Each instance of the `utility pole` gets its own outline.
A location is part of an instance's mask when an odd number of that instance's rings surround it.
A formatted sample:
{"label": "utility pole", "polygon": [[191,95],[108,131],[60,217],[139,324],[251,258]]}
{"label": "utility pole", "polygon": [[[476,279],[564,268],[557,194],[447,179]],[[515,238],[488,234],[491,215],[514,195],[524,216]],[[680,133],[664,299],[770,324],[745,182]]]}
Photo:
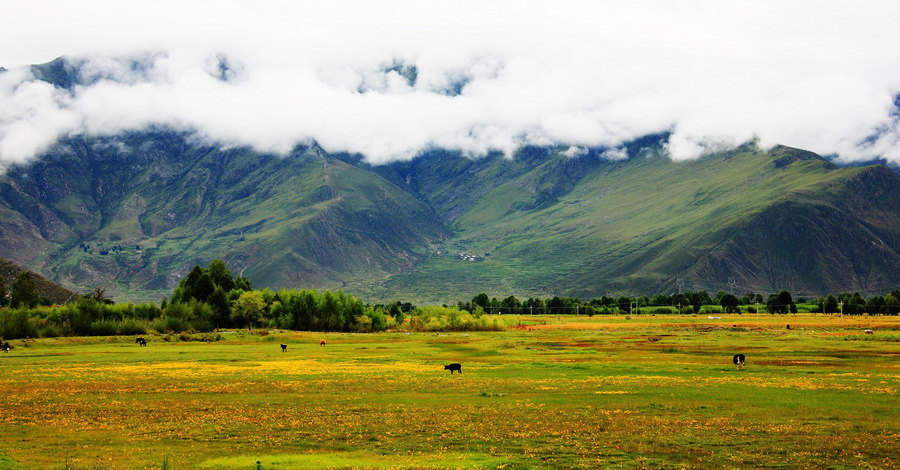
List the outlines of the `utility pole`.
{"label": "utility pole", "polygon": [[840,314],[842,317],[843,313],[843,301],[839,302]]}

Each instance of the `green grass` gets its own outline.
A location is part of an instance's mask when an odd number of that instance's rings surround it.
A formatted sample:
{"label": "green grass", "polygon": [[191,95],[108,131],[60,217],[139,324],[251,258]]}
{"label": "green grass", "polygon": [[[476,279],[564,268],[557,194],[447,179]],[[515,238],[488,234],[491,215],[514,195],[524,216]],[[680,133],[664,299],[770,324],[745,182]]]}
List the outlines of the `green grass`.
{"label": "green grass", "polygon": [[[166,342],[152,335],[146,348],[135,346],[131,337],[49,339],[12,342],[15,350],[0,357],[0,468],[94,468],[158,468],[166,458],[171,468],[256,468],[256,461],[265,469],[314,468],[598,468],[895,467],[900,456],[894,445],[899,418],[896,342],[859,337],[863,329],[875,328],[877,338],[896,337],[900,322],[896,317],[781,316],[744,314],[710,320],[704,316],[504,317],[506,323],[526,325],[502,332],[341,334],[278,332],[261,335],[245,331],[224,332],[219,342]],[[747,367],[736,371],[730,356],[738,351],[747,355]],[[442,365],[453,362],[463,363],[463,374],[447,374]]]}

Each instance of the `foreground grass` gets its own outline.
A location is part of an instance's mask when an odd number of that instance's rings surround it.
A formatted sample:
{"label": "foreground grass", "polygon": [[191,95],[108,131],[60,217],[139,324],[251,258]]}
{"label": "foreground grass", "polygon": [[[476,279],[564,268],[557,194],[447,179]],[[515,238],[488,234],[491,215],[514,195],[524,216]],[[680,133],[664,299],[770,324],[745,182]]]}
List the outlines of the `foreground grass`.
{"label": "foreground grass", "polygon": [[[749,315],[721,317],[523,317],[506,320],[519,328],[487,333],[358,334],[276,333],[263,336],[241,332],[225,333],[221,342],[166,342],[152,336],[146,349],[133,345],[133,338],[67,338],[12,343],[16,349],[0,356],[0,468],[160,468],[165,459],[171,468],[257,468],[326,468],[737,467],[759,466],[896,468],[900,402],[897,397],[900,318]],[[736,371],[729,361],[735,352],[747,354],[747,368]],[[463,375],[447,375],[443,363],[462,362]],[[288,353],[281,354],[280,342],[289,343]],[[875,328],[875,335],[860,334],[864,328]]]}

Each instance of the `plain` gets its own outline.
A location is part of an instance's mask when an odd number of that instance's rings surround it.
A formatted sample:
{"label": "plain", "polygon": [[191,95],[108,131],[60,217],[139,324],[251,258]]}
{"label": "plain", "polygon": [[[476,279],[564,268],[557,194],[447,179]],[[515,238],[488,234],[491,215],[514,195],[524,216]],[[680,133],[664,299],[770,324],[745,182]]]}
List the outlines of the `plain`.
{"label": "plain", "polygon": [[[134,337],[64,338],[12,341],[13,350],[0,356],[0,468],[427,468],[536,468],[647,467],[651,468],[828,467],[897,467],[900,454],[896,446],[900,424],[900,402],[897,398],[900,316],[744,315],[719,316],[502,316],[508,329],[498,332],[341,334],[276,331],[227,331],[203,335],[147,336],[148,347],[138,347]],[[739,370],[730,362],[734,353],[746,354],[747,366]],[[442,365],[460,362],[464,373],[449,375]]]}

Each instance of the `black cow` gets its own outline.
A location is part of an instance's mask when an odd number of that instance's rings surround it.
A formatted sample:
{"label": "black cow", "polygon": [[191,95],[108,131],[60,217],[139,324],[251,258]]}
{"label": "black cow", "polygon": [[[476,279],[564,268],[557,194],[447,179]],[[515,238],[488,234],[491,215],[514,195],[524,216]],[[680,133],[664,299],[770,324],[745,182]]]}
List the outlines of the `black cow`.
{"label": "black cow", "polygon": [[287,349],[287,344],[282,344],[280,345],[283,353],[285,353]]}
{"label": "black cow", "polygon": [[744,366],[745,362],[745,356],[742,354],[737,354],[733,356],[733,363],[735,364],[736,368],[741,368]]}
{"label": "black cow", "polygon": [[461,368],[461,364],[457,363],[452,363],[454,364],[445,365],[443,369],[448,370],[451,372],[451,376],[455,371],[458,371],[461,375],[462,371]]}
{"label": "black cow", "polygon": [[12,348],[9,342],[4,342],[0,348],[1,350],[2,348],[3,352],[9,352]]}
{"label": "black cow", "polygon": [[145,347],[147,344],[146,345],[146,340],[143,338],[137,338],[135,342],[141,346],[141,347]]}

